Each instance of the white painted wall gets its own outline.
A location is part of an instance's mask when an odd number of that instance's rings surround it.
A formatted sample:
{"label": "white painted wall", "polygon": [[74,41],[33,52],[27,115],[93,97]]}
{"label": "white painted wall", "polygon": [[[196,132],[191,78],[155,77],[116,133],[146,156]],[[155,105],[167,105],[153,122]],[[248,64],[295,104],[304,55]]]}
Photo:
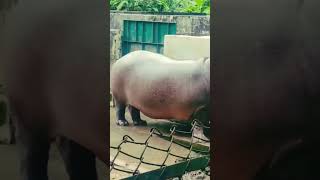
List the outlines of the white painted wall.
{"label": "white painted wall", "polygon": [[175,35],[166,35],[164,41],[164,55],[173,59],[179,60],[192,59],[197,59],[205,57],[210,57],[210,36],[197,36]]}

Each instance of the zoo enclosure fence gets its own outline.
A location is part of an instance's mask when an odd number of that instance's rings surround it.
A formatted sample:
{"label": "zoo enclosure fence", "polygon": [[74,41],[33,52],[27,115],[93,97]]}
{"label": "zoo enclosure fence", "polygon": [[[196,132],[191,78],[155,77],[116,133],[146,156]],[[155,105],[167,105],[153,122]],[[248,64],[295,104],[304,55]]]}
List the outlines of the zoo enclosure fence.
{"label": "zoo enclosure fence", "polygon": [[[194,142],[197,140],[203,142],[208,143],[209,141],[198,136],[194,133],[196,128],[203,128],[201,129],[210,128],[205,126],[195,119],[193,120],[191,129],[189,131],[179,130],[175,124],[170,129],[170,135],[165,135],[156,128],[152,128],[149,134],[144,142],[137,142],[131,137],[127,135],[124,135],[122,140],[118,146],[111,146],[110,149],[116,150],[116,154],[113,159],[110,160],[110,174],[114,171],[119,171],[128,174],[129,177],[125,178],[129,180],[134,179],[165,179],[177,177],[181,177],[187,172],[198,170],[203,170],[209,166],[210,160],[210,146],[204,146]],[[138,160],[137,166],[132,170],[125,169],[116,164],[116,161],[120,154],[124,155],[131,158]],[[148,162],[144,160],[145,153],[148,148],[152,149],[160,153],[166,153],[165,158],[162,163],[158,163]],[[122,147],[125,144],[132,144],[144,147],[142,152],[139,156],[132,155],[123,150]],[[150,145],[150,141],[153,136],[157,136],[166,140],[170,142],[168,148],[161,148]],[[172,153],[173,144],[180,146],[184,148],[188,149],[187,156],[183,156],[176,154]],[[156,167],[158,169],[143,173],[139,173],[139,168],[143,164]],[[175,137],[176,133],[185,134],[191,135],[190,141],[186,143],[186,141],[179,141],[179,139]],[[166,163],[169,156],[174,156],[181,161],[177,163],[172,165],[167,166]],[[194,158],[191,156],[191,152],[195,152],[201,156]],[[210,170],[207,174],[210,175]]]}

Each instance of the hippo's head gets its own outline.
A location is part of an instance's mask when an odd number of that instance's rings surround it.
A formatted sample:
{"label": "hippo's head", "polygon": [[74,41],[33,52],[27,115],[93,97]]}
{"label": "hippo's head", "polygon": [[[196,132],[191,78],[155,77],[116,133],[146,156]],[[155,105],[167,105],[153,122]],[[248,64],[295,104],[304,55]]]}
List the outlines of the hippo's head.
{"label": "hippo's head", "polygon": [[210,107],[211,106],[207,105],[205,106],[199,110],[194,114],[194,118],[198,120],[199,122],[200,120],[200,124],[205,125],[203,126],[209,127],[209,128],[203,128],[203,135],[205,135],[209,140],[210,138],[210,124],[211,124],[210,119]]}

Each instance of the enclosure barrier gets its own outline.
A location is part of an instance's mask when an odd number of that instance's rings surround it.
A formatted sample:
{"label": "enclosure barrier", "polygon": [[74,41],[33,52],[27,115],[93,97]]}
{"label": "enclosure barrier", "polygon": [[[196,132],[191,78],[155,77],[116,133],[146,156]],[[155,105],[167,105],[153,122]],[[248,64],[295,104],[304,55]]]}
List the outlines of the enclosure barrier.
{"label": "enclosure barrier", "polygon": [[[188,131],[179,130],[175,124],[170,129],[170,135],[165,135],[156,128],[152,128],[145,142],[137,142],[131,137],[127,135],[124,135],[122,140],[118,146],[112,146],[109,148],[117,150],[115,157],[110,161],[110,174],[113,171],[120,171],[128,174],[130,177],[124,178],[128,180],[147,179],[165,179],[177,177],[181,177],[187,172],[198,170],[203,170],[207,167],[209,167],[210,157],[210,146],[207,146],[195,143],[195,139],[202,142],[209,142],[209,141],[199,137],[194,133],[195,128],[209,128],[200,123],[198,120],[193,120],[191,129]],[[139,161],[138,165],[136,166],[135,170],[130,170],[118,168],[120,166],[115,163],[120,154],[130,157]],[[155,163],[144,161],[144,155],[148,147],[157,151],[166,153],[165,160],[161,163]],[[129,154],[122,150],[122,145],[127,143],[134,144],[140,146],[144,146],[143,150],[140,156],[134,156]],[[149,140],[155,135],[170,142],[169,146],[165,149],[149,145]],[[172,147],[173,143],[189,150],[187,156],[182,156],[175,154],[171,152]],[[139,167],[143,164],[158,167],[158,169],[151,171],[143,173],[139,173]],[[175,133],[191,134],[190,142],[180,140],[174,137]],[[169,166],[165,165],[169,156],[173,156],[179,158],[180,162]],[[191,156],[191,151],[198,153],[201,157],[193,158]]]}

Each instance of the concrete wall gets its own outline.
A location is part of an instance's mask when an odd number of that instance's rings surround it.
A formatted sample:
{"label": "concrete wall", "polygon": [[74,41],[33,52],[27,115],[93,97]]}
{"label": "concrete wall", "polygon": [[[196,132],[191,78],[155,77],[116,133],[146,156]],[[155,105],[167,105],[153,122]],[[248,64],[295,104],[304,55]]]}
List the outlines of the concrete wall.
{"label": "concrete wall", "polygon": [[174,15],[144,14],[134,13],[114,12],[110,12],[110,28],[113,32],[110,32],[111,54],[111,64],[121,56],[121,36],[123,28],[123,20],[146,21],[169,22],[173,23],[177,23],[177,35],[201,36],[208,36],[210,33],[210,16],[206,15]]}
{"label": "concrete wall", "polygon": [[118,29],[122,30],[123,22],[123,20],[146,21],[169,22],[173,23],[177,23],[177,35],[183,35],[202,36],[209,35],[210,33],[210,16],[206,15],[166,15],[144,14],[136,14],[115,12],[111,12],[110,15],[110,29]]}
{"label": "concrete wall", "polygon": [[119,29],[110,29],[110,59],[111,57],[110,62],[112,65],[115,61],[116,60],[120,58],[121,52],[121,34]]}
{"label": "concrete wall", "polygon": [[210,36],[195,36],[175,35],[166,35],[164,41],[164,55],[177,60],[194,59],[198,59],[204,57],[210,57]]}

